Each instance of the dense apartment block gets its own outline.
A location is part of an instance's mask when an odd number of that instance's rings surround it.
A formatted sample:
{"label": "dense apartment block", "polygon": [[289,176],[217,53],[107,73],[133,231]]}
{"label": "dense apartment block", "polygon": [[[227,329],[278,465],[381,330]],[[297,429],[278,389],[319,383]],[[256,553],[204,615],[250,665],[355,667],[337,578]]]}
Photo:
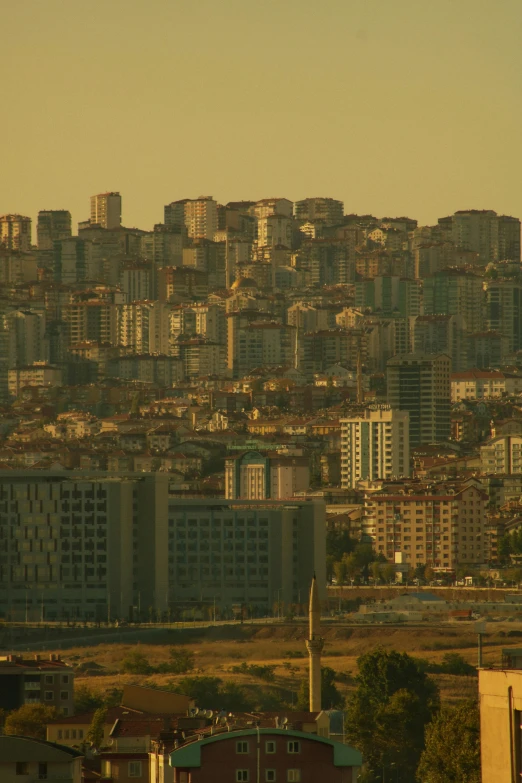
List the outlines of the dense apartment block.
{"label": "dense apartment block", "polygon": [[0,217],[0,246],[3,250],[28,252],[31,248],[31,218],[16,214],[7,214]]}
{"label": "dense apartment block", "polygon": [[332,198],[314,197],[295,202],[294,207],[294,215],[297,221],[301,222],[305,222],[309,221],[313,222],[318,221],[328,225],[337,225],[342,223],[344,214],[344,206],[343,202]]}
{"label": "dense apartment block", "polygon": [[358,481],[395,478],[409,476],[410,472],[409,431],[409,415],[407,411],[395,410],[386,405],[364,410],[364,415],[340,420],[341,432],[341,486],[346,489],[356,487]]}
{"label": "dense apartment block", "polygon": [[522,375],[494,370],[485,370],[474,369],[463,372],[457,372],[451,373],[451,402],[458,402],[462,400],[474,400],[500,398],[506,395],[514,395],[522,392]]}
{"label": "dense apartment block", "polygon": [[367,493],[365,504],[365,531],[373,538],[376,554],[382,554],[391,562],[401,563],[413,567],[420,564],[427,564],[438,569],[453,570],[459,565],[477,565],[484,563],[486,513],[489,499],[479,482],[472,481],[458,485],[443,485],[422,491],[414,486],[402,488],[398,486],[396,492],[390,487]]}
{"label": "dense apartment block", "polygon": [[462,316],[466,330],[473,333],[482,331],[484,327],[485,309],[485,296],[482,277],[478,272],[456,268],[450,268],[439,271],[423,280],[424,315],[458,315]]}
{"label": "dense apartment block", "polygon": [[39,251],[52,251],[54,242],[64,240],[70,238],[72,233],[71,224],[71,213],[67,210],[42,210],[38,212],[37,229],[37,246]]}
{"label": "dense apartment block", "polygon": [[74,673],[72,668],[61,660],[58,655],[50,654],[46,659],[43,655],[35,654],[33,658],[24,659],[22,655],[12,654],[0,657],[0,708],[7,711],[15,710],[24,705],[42,703],[49,707],[53,707],[66,716],[74,715]]}
{"label": "dense apartment block", "polygon": [[389,276],[378,276],[372,279],[360,280],[355,283],[355,307],[367,308],[384,316],[396,315],[405,316],[418,316],[421,312],[421,291],[418,281],[412,279]]}

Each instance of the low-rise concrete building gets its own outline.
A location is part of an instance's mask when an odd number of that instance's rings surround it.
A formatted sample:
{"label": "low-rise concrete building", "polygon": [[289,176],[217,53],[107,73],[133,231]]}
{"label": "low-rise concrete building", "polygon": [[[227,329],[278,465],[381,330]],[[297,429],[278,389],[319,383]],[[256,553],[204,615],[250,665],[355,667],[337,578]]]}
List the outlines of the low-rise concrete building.
{"label": "low-rise concrete building", "polygon": [[71,748],[28,737],[27,736],[0,736],[0,780],[4,783],[26,783],[43,780],[52,781],[62,781],[66,783],[81,783],[82,777],[82,763],[83,754]]}

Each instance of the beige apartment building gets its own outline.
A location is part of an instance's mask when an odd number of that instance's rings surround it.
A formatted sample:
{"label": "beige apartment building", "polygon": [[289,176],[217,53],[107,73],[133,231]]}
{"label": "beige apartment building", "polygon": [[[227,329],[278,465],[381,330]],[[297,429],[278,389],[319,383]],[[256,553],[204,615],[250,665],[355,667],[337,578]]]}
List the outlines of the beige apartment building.
{"label": "beige apartment building", "polygon": [[360,480],[370,479],[370,480],[406,477],[410,475],[409,416],[407,411],[393,410],[387,405],[369,407],[364,411],[364,415],[340,420],[341,432],[341,485],[343,489],[354,488]]}
{"label": "beige apartment building", "polygon": [[217,202],[210,196],[202,196],[193,200],[186,200],[184,203],[184,220],[188,235],[192,239],[202,239],[213,240],[214,235],[218,228],[218,217]]}
{"label": "beige apartment building", "polygon": [[455,372],[451,374],[451,401],[456,402],[463,400],[497,398],[507,395],[517,394],[522,391],[522,375],[513,375],[496,370],[484,370],[473,369],[463,372]]}
{"label": "beige apartment building", "polygon": [[31,366],[15,368],[8,371],[8,388],[10,397],[17,397],[21,389],[27,386],[39,387],[62,386],[63,382],[63,372],[61,368],[49,365],[44,362],[36,362]]}
{"label": "beige apartment building", "polygon": [[494,437],[480,447],[480,465],[481,473],[486,474],[517,474],[522,472],[522,436],[518,435],[507,435]]}
{"label": "beige apartment building", "polygon": [[121,224],[122,200],[119,192],[106,192],[91,197],[90,223],[99,225],[103,228],[111,230],[119,228]]}
{"label": "beige apartment building", "polygon": [[291,218],[293,213],[293,202],[285,198],[276,197],[272,198],[263,199],[255,203],[253,207],[253,212],[256,218],[259,220],[271,215],[282,215]]}
{"label": "beige apartment building", "polygon": [[281,245],[291,249],[292,245],[293,219],[280,214],[270,214],[266,216],[258,219],[257,244],[258,247],[269,246],[276,246]]}
{"label": "beige apartment building", "polygon": [[26,252],[31,250],[31,218],[16,214],[7,214],[0,217],[0,247],[5,250]]}
{"label": "beige apartment building", "polygon": [[382,554],[391,562],[399,560],[413,568],[420,564],[428,564],[437,569],[452,570],[459,565],[477,565],[484,562],[486,513],[489,497],[478,482],[472,481],[459,485],[441,485],[429,491],[420,492],[412,487],[392,492],[387,490],[368,492],[365,501],[365,531],[372,537],[376,554]]}

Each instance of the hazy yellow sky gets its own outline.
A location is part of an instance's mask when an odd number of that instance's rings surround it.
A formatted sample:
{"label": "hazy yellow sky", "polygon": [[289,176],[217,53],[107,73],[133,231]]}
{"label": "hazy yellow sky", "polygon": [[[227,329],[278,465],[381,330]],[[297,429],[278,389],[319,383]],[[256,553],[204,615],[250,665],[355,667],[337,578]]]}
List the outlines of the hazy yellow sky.
{"label": "hazy yellow sky", "polygon": [[35,217],[39,209],[70,208],[74,222],[88,217],[90,195],[107,190],[122,192],[124,224],[148,228],[162,220],[164,204],[178,198],[212,195],[220,201],[282,196],[292,199],[321,195],[344,199],[346,211],[382,215],[410,215],[425,224],[461,208],[488,208],[522,217],[522,0],[167,0],[2,0],[2,75],[0,212],[20,212]]}

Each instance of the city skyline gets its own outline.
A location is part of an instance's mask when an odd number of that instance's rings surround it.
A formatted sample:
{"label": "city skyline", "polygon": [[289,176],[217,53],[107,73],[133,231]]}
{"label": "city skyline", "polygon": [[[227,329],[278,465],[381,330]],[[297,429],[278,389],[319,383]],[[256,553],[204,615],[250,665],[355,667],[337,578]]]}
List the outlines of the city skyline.
{"label": "city skyline", "polygon": [[317,7],[310,2],[246,4],[230,0],[218,7],[204,0],[197,4],[134,1],[90,4],[90,15],[50,0],[44,6],[34,3],[4,8],[4,23],[11,33],[0,56],[6,72],[18,75],[6,84],[5,102],[11,109],[0,135],[9,154],[4,162],[0,214],[14,212],[36,217],[38,209],[70,209],[74,224],[89,217],[88,194],[114,190],[124,194],[124,225],[147,227],[160,220],[162,205],[183,197],[211,193],[222,201],[279,196],[295,199],[309,195],[327,195],[345,202],[346,212],[411,215],[430,225],[438,215],[461,209],[496,209],[499,213],[521,214],[518,184],[522,172],[517,133],[522,113],[519,97],[522,65],[517,36],[522,9],[518,3],[506,0],[492,11],[467,0],[456,5],[444,0],[428,8],[400,0],[392,4],[329,1]]}

